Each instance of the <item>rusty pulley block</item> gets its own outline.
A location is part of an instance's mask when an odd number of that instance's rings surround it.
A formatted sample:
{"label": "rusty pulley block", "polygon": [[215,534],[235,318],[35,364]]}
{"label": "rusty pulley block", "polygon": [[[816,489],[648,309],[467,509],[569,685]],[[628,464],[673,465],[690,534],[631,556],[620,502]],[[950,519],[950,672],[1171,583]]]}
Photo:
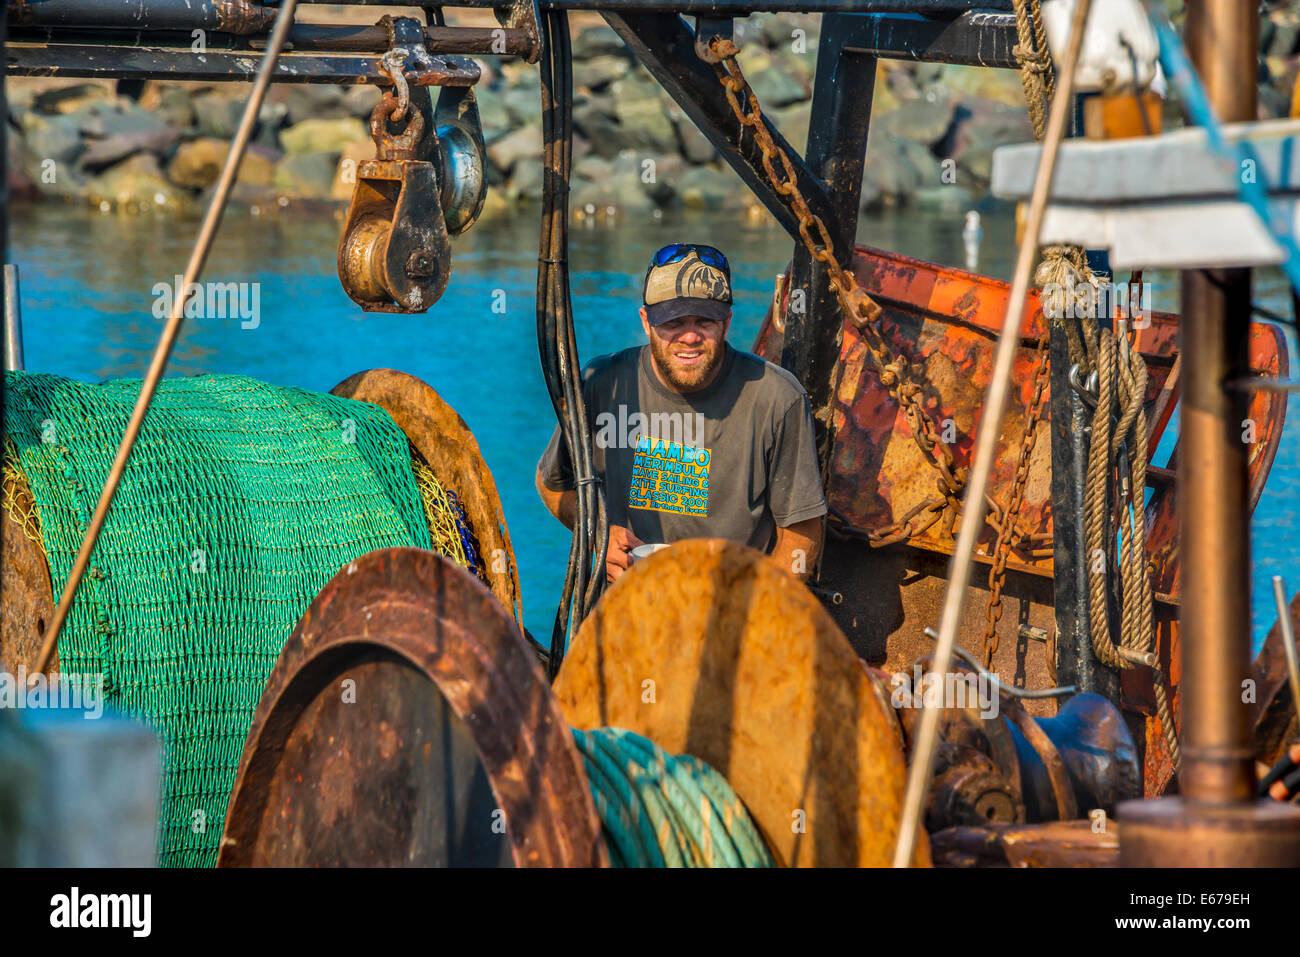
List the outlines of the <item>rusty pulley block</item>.
{"label": "rusty pulley block", "polygon": [[387,19],[394,45],[382,60],[382,69],[393,81],[394,91],[387,92],[371,114],[370,129],[376,148],[376,158],[358,164],[355,188],[338,250],[338,272],[345,292],[367,312],[426,312],[443,294],[451,273],[450,237],[468,229],[480,213],[485,196],[484,145],[473,88],[443,87],[434,110],[427,87],[437,80],[420,66],[428,58],[418,43],[405,35],[403,18]]}

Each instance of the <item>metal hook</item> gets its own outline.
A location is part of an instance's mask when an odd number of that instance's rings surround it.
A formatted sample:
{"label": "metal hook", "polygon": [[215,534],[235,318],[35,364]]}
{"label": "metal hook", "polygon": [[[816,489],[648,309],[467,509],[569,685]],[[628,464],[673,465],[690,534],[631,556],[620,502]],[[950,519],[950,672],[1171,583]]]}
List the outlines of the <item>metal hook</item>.
{"label": "metal hook", "polygon": [[1089,376],[1086,384],[1080,381],[1079,376],[1080,369],[1077,363],[1071,366],[1068,376],[1070,384],[1083,400],[1091,409],[1095,409],[1098,402],[1097,391],[1097,373],[1095,369]]}
{"label": "metal hook", "polygon": [[399,49],[389,49],[381,58],[380,69],[392,79],[397,93],[398,109],[392,113],[391,119],[396,122],[403,120],[407,115],[409,104],[409,88],[403,68],[406,60],[406,51]]}

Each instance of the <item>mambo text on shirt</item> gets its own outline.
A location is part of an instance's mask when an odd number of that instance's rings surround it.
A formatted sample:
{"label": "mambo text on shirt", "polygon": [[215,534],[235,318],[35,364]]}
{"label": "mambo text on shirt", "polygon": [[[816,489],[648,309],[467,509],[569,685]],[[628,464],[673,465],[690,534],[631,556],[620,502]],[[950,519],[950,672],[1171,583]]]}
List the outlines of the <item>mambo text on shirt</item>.
{"label": "mambo text on shirt", "polygon": [[707,514],[709,472],[711,457],[711,450],[640,436],[637,442],[628,499],[629,508],[702,516]]}

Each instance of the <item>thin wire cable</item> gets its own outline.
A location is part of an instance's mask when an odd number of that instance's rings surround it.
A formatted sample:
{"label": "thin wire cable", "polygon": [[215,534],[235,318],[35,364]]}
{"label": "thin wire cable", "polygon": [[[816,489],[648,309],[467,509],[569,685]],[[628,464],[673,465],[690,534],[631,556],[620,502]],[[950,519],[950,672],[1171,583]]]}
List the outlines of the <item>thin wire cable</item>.
{"label": "thin wire cable", "polygon": [[30,671],[35,674],[44,672],[49,666],[62,630],[100,534],[158,384],[165,370],[183,321],[184,310],[203,267],[224,212],[227,199],[243,157],[279,55],[291,28],[297,0],[284,0],[242,117],[234,137],[183,277],[182,294],[176,298],[171,314],[164,328],[141,386],[141,390],[76,558],[47,631],[44,642]]}
{"label": "thin wire cable", "polygon": [[[949,670],[973,560],[974,544],[984,525],[989,474],[998,445],[999,424],[1005,411],[1012,379],[1013,363],[1025,311],[1029,280],[1038,251],[1038,242],[1049,190],[1072,99],[1075,75],[1091,0],[1077,0],[1071,25],[1069,44],[1058,79],[1032,195],[1023,241],[1019,250],[1005,318],[996,353],[995,366],[984,405],[985,415],[967,485],[960,529],[950,567],[933,669],[942,674]],[[902,819],[893,862],[893,867],[910,867],[933,767],[940,709],[925,709],[907,782]]]}

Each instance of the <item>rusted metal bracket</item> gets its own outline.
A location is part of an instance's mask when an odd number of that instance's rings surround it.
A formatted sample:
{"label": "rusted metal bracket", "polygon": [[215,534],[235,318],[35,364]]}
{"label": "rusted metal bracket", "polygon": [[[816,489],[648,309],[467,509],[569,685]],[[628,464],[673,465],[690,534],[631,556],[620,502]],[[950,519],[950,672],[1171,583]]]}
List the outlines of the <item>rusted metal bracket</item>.
{"label": "rusted metal bracket", "polygon": [[358,164],[357,181],[339,247],[338,268],[341,283],[350,298],[368,312],[424,312],[436,302],[446,287],[451,271],[450,241],[440,202],[440,190],[434,164],[414,158],[426,126],[420,110],[409,110],[404,131],[396,136],[386,131],[388,120],[402,108],[398,98],[387,92],[371,115],[371,132],[377,146],[377,158]]}
{"label": "rusted metal bracket", "polygon": [[[494,7],[494,14],[497,20],[505,30],[520,30],[526,33],[528,40],[528,49],[521,55],[529,63],[538,63],[542,53],[542,45],[540,35],[540,15],[537,0],[513,0],[509,5]],[[499,52],[494,47],[492,52]]]}

